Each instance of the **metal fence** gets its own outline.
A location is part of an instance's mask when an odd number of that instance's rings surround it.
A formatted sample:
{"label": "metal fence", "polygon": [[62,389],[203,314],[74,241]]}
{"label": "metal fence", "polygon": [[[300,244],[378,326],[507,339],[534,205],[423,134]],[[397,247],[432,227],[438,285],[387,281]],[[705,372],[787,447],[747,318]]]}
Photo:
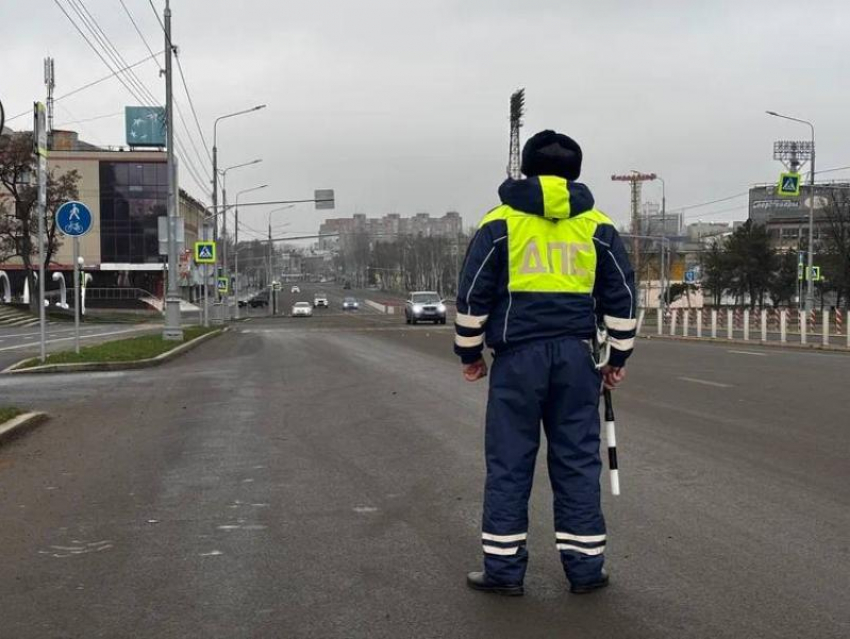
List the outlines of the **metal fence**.
{"label": "metal fence", "polygon": [[803,344],[818,344],[850,348],[850,311],[826,309],[807,312],[795,308],[757,309],[735,307],[731,308],[704,308],[642,309],[639,314],[639,334],[678,337],[739,340],[746,342],[770,342]]}

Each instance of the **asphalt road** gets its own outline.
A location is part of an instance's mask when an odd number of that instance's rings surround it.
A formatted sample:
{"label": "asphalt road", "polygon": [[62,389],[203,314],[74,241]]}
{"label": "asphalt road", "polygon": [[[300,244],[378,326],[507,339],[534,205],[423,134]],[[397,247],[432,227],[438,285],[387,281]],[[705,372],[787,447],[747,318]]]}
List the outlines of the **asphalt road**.
{"label": "asphalt road", "polygon": [[405,326],[402,318],[330,309],[308,319],[258,317],[163,368],[124,373],[0,379],[0,396],[51,411],[51,422],[0,449],[0,638],[59,637],[386,638],[837,638],[850,636],[850,471],[845,389],[850,356],[641,340],[626,383],[616,396],[623,496],[605,497],[612,587],[588,597],[569,596],[552,542],[551,497],[542,464],[531,504],[530,566],[524,599],[495,598],[465,589],[465,572],[480,566],[479,524],[483,481],[482,428],[486,386],[462,382],[451,349],[451,327]]}

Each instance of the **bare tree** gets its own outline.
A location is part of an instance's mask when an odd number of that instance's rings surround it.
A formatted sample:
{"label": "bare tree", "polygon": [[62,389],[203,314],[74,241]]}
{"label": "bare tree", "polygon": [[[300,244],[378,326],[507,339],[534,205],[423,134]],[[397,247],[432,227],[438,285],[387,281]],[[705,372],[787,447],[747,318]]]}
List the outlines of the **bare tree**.
{"label": "bare tree", "polygon": [[[35,272],[38,268],[38,256],[37,235],[38,231],[37,200],[37,188],[32,179],[36,172],[32,133],[20,133],[10,136],[0,136],[0,239],[0,248],[6,255],[6,259],[17,257],[22,261],[31,292],[36,290]],[[46,238],[44,258],[45,268],[49,265],[61,245],[62,237],[57,231],[55,211],[63,202],[79,198],[77,184],[81,176],[74,170],[57,176],[53,171],[48,174],[47,186]],[[37,309],[37,296],[31,296],[31,308]]]}

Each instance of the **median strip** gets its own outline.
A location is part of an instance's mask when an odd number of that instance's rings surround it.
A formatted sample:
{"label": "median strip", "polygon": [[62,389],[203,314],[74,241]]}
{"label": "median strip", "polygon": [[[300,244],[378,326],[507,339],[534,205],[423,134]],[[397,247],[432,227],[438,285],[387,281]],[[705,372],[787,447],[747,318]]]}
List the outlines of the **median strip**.
{"label": "median strip", "polygon": [[17,363],[3,371],[4,374],[31,373],[51,373],[109,371],[145,368],[160,365],[190,350],[199,344],[227,330],[194,326],[184,329],[184,341],[180,343],[164,340],[160,334],[148,335],[106,342],[81,349],[79,355],[73,351],[65,351],[49,354],[44,364],[37,358],[31,358]]}

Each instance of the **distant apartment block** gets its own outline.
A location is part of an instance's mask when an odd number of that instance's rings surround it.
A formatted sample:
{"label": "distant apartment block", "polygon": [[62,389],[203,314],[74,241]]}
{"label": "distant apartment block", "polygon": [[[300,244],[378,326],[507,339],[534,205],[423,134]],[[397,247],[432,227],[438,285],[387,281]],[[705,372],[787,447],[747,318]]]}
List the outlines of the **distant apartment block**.
{"label": "distant apartment block", "polygon": [[[445,237],[455,238],[463,233],[463,220],[458,212],[451,211],[439,218],[431,217],[429,213],[419,213],[411,217],[404,217],[396,213],[388,214],[380,218],[371,218],[361,213],[355,214],[349,218],[334,218],[325,220],[320,227],[320,234],[342,235],[365,234],[371,239],[394,241],[401,236]],[[320,244],[324,247],[333,246],[338,238],[337,237],[322,238]]]}

